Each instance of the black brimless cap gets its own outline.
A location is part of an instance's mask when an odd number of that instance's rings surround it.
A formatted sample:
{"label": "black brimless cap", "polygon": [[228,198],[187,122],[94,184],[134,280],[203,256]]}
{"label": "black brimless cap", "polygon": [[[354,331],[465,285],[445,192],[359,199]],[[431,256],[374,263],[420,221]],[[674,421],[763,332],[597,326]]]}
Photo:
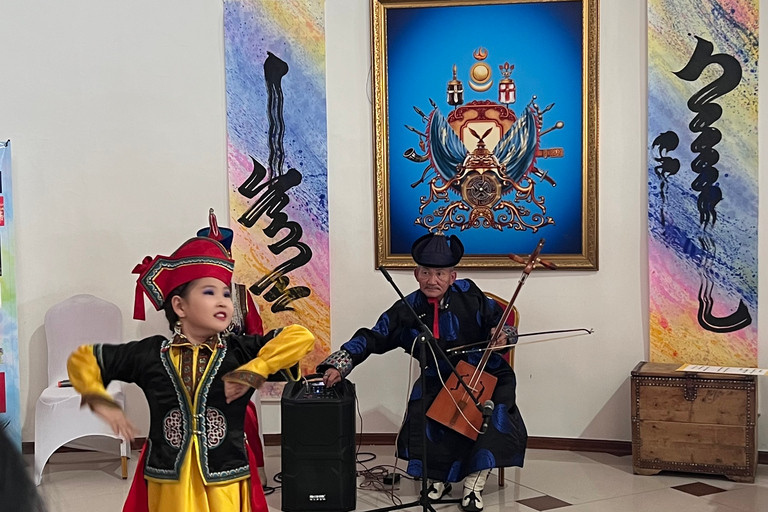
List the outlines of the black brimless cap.
{"label": "black brimless cap", "polygon": [[457,236],[453,235],[447,237],[442,234],[437,234],[431,233],[418,238],[412,246],[411,253],[413,258],[418,265],[426,267],[440,268],[453,267],[459,263],[464,253],[464,249],[463,245]]}

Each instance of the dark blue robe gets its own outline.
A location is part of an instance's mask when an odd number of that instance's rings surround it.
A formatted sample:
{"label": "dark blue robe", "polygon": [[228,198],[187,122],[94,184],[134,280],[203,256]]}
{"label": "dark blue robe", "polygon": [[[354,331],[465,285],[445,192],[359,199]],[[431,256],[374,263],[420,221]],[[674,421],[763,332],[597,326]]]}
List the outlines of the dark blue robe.
{"label": "dark blue robe", "polygon": [[[497,467],[522,466],[527,442],[526,428],[515,402],[516,380],[514,370],[496,351],[489,359],[485,371],[497,377],[498,381],[492,397],[495,407],[486,433],[475,441],[427,418],[427,453],[428,479],[455,482],[476,471]],[[488,297],[470,280],[457,280],[444,295],[439,307],[439,345],[444,349],[489,339],[491,330],[501,318],[502,312],[497,303]],[[332,354],[318,369],[335,365],[345,377],[351,366],[357,366],[372,354],[381,354],[400,347],[410,353],[418,332],[418,325],[412,314],[402,302],[398,302],[382,315],[372,329],[359,329],[352,338],[341,347],[341,353]],[[442,388],[434,358],[428,351],[427,359],[428,365],[424,376],[415,382],[407,407],[407,415],[399,436],[397,445],[398,457],[409,461],[407,472],[411,475],[421,477],[421,438],[422,420],[420,398],[424,392],[428,408]],[[429,328],[433,329],[434,307],[422,292],[418,290],[405,297]],[[454,365],[461,359],[475,365],[480,361],[481,352],[450,357]],[[452,372],[438,355],[440,375],[446,381]],[[413,356],[418,358],[420,348],[416,343]],[[345,360],[352,365],[335,364]]]}

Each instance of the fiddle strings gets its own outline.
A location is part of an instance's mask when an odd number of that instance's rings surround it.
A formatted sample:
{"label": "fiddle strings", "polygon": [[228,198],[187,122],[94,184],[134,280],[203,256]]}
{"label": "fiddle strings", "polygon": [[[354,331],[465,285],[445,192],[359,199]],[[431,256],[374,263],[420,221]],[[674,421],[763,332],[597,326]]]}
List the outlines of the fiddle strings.
{"label": "fiddle strings", "polygon": [[[494,348],[496,347],[503,333],[503,328],[513,310],[513,304],[524,282],[522,278],[515,291],[511,300],[506,307],[498,324],[494,330],[494,332],[489,341],[488,346],[477,365],[468,385],[474,391],[479,382]],[[462,402],[467,396],[466,388],[462,396]]]}
{"label": "fiddle strings", "polygon": [[[436,354],[430,344],[430,351],[435,362],[436,368],[436,372],[443,388],[447,391],[449,396],[453,402],[457,410],[464,419],[469,426],[479,434],[481,433],[471,422],[466,416],[463,411],[461,407],[460,407],[451,393],[444,380],[440,371],[439,364]],[[464,390],[464,396],[466,396],[466,390]]]}
{"label": "fiddle strings", "polygon": [[[547,266],[537,258],[542,249],[545,242],[542,238],[528,260],[510,301],[507,304],[488,344],[470,379],[468,386],[474,391],[479,382],[494,348],[498,343],[501,338],[503,332],[503,328],[514,308],[515,301],[527,279],[528,276],[537,263]],[[467,397],[468,393],[464,388],[461,400],[463,403]],[[457,406],[460,413],[462,409]]]}
{"label": "fiddle strings", "polygon": [[[475,390],[487,363],[488,357],[492,351],[504,349],[506,347],[496,345],[500,337],[500,332],[503,332],[503,328],[499,329],[498,325],[490,340],[488,340],[488,346],[481,350],[487,353],[477,365],[468,385],[471,389]],[[502,321],[506,322],[509,315],[508,312],[512,310],[508,308],[503,317]],[[464,394],[466,397],[466,389]]]}
{"label": "fiddle strings", "polygon": [[[475,370],[468,384],[469,387],[474,391],[478,381],[484,369],[485,368],[481,369],[479,364],[475,368]],[[465,389],[463,398],[467,397],[467,393]]]}

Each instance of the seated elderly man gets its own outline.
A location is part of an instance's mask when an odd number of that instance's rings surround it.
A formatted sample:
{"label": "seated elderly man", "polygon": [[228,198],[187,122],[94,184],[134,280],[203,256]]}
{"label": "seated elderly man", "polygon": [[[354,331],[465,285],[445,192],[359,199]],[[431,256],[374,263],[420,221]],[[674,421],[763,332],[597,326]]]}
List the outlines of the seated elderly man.
{"label": "seated elderly man", "polygon": [[[451,483],[464,479],[461,507],[465,512],[480,512],[483,508],[482,494],[489,471],[495,467],[522,466],[527,442],[527,432],[515,400],[516,380],[514,372],[498,352],[493,352],[484,370],[499,379],[491,399],[496,404],[486,431],[476,441],[427,418],[427,475],[422,475],[421,460],[421,436],[424,419],[421,414],[420,401],[423,392],[428,404],[432,404],[442,387],[440,375],[444,382],[452,372],[444,360],[437,363],[430,353],[427,371],[414,385],[407,407],[406,417],[398,438],[397,449],[398,457],[409,461],[407,471],[411,476],[429,478],[429,499],[438,500],[451,491]],[[458,280],[454,269],[463,255],[463,246],[456,236],[448,238],[441,234],[428,234],[415,241],[411,253],[417,265],[414,274],[420,288],[405,298],[431,329],[440,346],[445,349],[488,339],[503,313],[495,301],[489,298],[469,279]],[[371,354],[382,354],[399,347],[411,353],[420,326],[410,310],[400,300],[381,315],[373,329],[363,328],[318,366],[318,371],[323,372],[326,385],[333,385],[345,377]],[[474,366],[480,361],[481,352],[450,356],[454,365],[463,359]],[[414,350],[413,356],[418,357],[418,350]]]}

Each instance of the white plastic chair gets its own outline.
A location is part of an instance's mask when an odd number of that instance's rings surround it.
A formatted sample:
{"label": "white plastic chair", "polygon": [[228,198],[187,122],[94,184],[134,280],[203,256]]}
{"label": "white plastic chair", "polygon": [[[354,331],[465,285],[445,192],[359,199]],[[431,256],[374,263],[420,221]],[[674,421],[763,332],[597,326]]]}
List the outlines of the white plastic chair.
{"label": "white plastic chair", "polygon": [[[36,486],[40,484],[44,467],[51,455],[62,446],[76,439],[87,436],[105,436],[120,440],[120,452],[122,464],[122,478],[127,479],[127,459],[130,453],[129,441],[114,434],[108,424],[95,415],[88,407],[81,407],[81,397],[72,387],[59,388],[57,382],[68,379],[66,364],[69,356],[79,345],[100,343],[117,344],[122,342],[122,315],[120,309],[115,305],[91,295],[83,294],[71,297],[50,308],[45,316],[45,327],[48,349],[48,385],[38,400],[35,413],[35,463],[34,474]],[[125,395],[122,383],[113,381],[106,388],[120,407],[125,408]]]}

